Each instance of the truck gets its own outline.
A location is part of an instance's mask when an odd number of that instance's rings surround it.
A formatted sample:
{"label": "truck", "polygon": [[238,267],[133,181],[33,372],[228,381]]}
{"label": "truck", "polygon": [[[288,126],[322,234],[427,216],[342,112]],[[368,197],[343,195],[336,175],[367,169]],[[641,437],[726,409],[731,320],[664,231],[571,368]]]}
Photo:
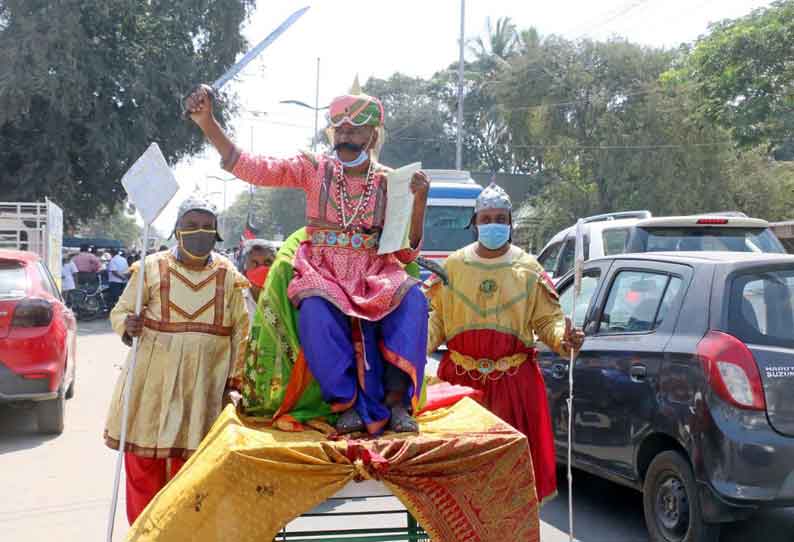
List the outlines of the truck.
{"label": "truck", "polygon": [[41,257],[60,289],[63,233],[63,213],[60,207],[48,199],[43,202],[0,202],[0,249],[19,250],[33,252]]}
{"label": "truck", "polygon": [[[431,170],[425,170],[430,178],[430,187],[426,212],[421,255],[426,258],[441,263],[453,252],[475,241],[477,236],[474,228],[469,227],[474,213],[476,199],[484,188],[475,182],[467,171],[451,170]],[[429,275],[428,271],[422,270],[422,278],[426,279]]]}

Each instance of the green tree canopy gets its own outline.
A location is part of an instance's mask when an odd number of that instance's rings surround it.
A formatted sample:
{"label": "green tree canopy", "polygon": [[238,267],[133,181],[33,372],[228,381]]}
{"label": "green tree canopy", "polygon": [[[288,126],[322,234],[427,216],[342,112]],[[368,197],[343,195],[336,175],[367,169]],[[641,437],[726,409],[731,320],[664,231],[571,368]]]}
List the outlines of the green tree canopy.
{"label": "green tree canopy", "polygon": [[747,147],[763,144],[773,148],[783,148],[794,136],[794,4],[794,0],[779,0],[769,7],[756,10],[745,17],[714,24],[707,35],[701,38],[679,66],[668,74],[668,78],[694,85],[701,102],[697,111],[729,130],[739,145]]}
{"label": "green tree canopy", "polygon": [[442,98],[440,82],[434,78],[427,80],[406,76],[398,73],[387,79],[370,78],[362,89],[365,93],[378,97],[384,104],[386,139],[380,158],[381,162],[393,167],[397,167],[420,160],[425,168],[447,168],[454,163],[455,149],[450,126],[450,113]]}
{"label": "green tree canopy", "polygon": [[152,141],[158,142],[170,164],[199,150],[204,143],[198,131],[181,117],[182,99],[195,83],[214,79],[228,67],[246,44],[239,30],[255,0],[62,0],[0,0],[0,186],[4,199],[33,200],[48,196],[64,207],[66,220],[71,223],[92,217],[99,208],[114,208],[125,196],[118,180]]}
{"label": "green tree canopy", "polygon": [[[102,238],[118,240],[126,247],[132,247],[141,237],[142,233],[142,229],[138,224],[135,218],[126,214],[121,208],[111,213],[104,212],[78,227],[77,232],[81,237],[94,238]],[[157,236],[156,232],[153,232],[153,236]]]}
{"label": "green tree canopy", "polygon": [[276,234],[281,234],[285,238],[297,230],[306,225],[305,214],[306,201],[304,192],[296,189],[270,188],[255,188],[252,198],[249,192],[240,195],[226,211],[223,215],[224,226],[223,233],[225,247],[237,245],[245,228],[250,213],[252,226],[259,230],[259,237],[265,239],[273,239]]}

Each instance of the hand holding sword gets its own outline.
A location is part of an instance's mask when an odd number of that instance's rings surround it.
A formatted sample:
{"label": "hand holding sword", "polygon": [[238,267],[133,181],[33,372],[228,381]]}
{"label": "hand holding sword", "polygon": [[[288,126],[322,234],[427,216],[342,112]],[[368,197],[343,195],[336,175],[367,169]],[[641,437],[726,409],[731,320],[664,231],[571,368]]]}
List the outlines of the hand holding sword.
{"label": "hand holding sword", "polygon": [[272,32],[254,47],[247,52],[244,56],[210,85],[201,85],[187,98],[185,110],[198,125],[201,120],[207,120],[212,115],[212,100],[218,91],[241,72],[251,61],[257,57],[294,23],[308,11],[309,5],[294,12],[286,19]]}
{"label": "hand holding sword", "polygon": [[219,90],[236,76],[255,58],[271,44],[310,8],[307,6],[291,14],[284,22],[253,48],[246,53],[243,57],[221,76],[210,85],[203,84],[198,86],[185,100],[185,115],[190,117],[201,129],[222,157],[222,164],[227,165],[235,150],[234,144],[214,117],[213,112],[213,102]]}
{"label": "hand holding sword", "polygon": [[580,328],[574,328],[570,316],[565,316],[565,330],[562,341],[562,345],[566,350],[575,354],[580,350],[584,341],[585,337],[584,331]]}

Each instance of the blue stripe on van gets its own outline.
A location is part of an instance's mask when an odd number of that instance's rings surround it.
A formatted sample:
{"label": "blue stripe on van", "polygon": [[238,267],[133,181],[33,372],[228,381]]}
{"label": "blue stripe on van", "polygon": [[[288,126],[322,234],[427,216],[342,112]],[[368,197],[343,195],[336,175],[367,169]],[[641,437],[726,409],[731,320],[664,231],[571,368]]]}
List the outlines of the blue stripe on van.
{"label": "blue stripe on van", "polygon": [[451,184],[435,185],[431,183],[429,194],[430,198],[468,199],[476,199],[483,189],[480,185],[472,184],[461,184],[455,185]]}

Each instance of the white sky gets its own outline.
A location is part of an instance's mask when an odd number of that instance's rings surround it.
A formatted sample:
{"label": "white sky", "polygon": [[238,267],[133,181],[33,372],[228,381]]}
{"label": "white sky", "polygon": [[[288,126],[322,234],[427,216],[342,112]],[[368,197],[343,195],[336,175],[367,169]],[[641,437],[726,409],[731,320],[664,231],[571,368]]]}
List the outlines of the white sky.
{"label": "white sky", "polygon": [[[309,146],[314,124],[314,112],[296,106],[278,104],[280,100],[294,99],[314,104],[317,58],[320,57],[320,105],[324,106],[335,96],[347,92],[357,72],[363,85],[369,76],[385,78],[398,71],[409,75],[427,77],[457,60],[460,25],[460,0],[315,0],[309,11],[279,38],[230,85],[239,93],[244,109],[267,113],[257,117],[243,112],[233,121],[236,143],[246,149],[277,156],[286,156]],[[586,36],[597,39],[620,36],[641,44],[672,47],[693,40],[706,32],[709,23],[745,15],[755,8],[768,5],[770,0],[480,0],[466,0],[466,39],[485,33],[486,16],[494,23],[498,17],[510,16],[519,29],[535,26],[544,35],[555,33],[571,38]],[[223,203],[223,183],[207,176],[231,177],[219,168],[217,152],[211,149],[177,165],[175,172],[183,189],[155,224],[163,232],[171,230],[179,202],[197,187],[210,194],[220,209]],[[257,9],[243,31],[251,43],[259,42],[292,12],[308,4],[311,0],[259,0]],[[241,180],[226,183],[228,206],[247,186]]]}

